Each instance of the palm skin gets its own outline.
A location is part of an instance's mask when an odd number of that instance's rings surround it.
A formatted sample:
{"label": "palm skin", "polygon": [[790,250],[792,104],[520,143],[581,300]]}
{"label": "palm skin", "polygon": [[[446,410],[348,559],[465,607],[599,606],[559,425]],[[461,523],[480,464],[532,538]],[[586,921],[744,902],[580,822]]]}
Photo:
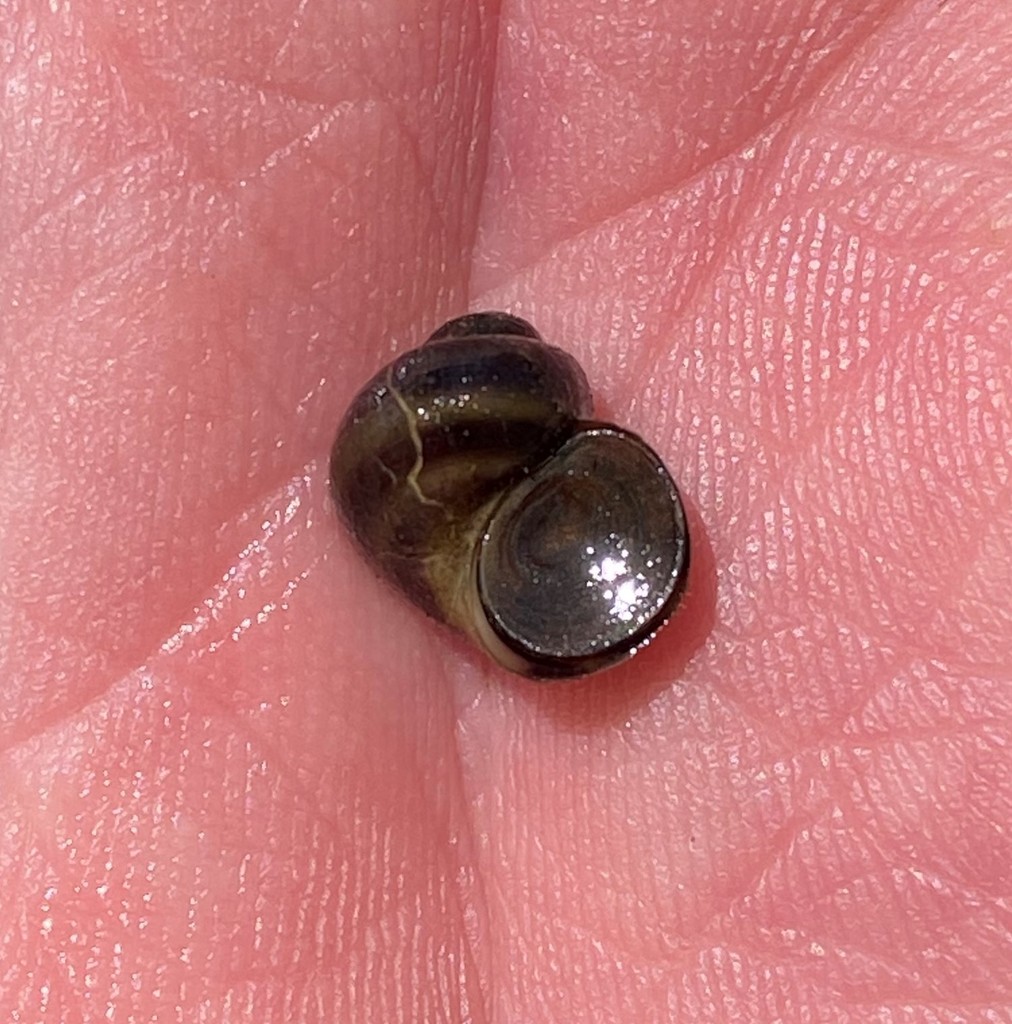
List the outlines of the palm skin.
{"label": "palm skin", "polygon": [[[0,1019],[17,1020],[392,1022],[993,1021],[1012,1015],[1012,944],[1009,939],[1012,518],[1010,499],[1012,16],[1006,3],[694,4],[494,3],[102,5],[10,0],[0,20],[3,77],[0,315],[0,651],[3,829],[0,845]],[[604,413],[650,439],[687,493],[698,549],[685,608],[655,649],[597,680],[548,687],[513,679],[411,609],[376,579],[338,528],[326,490],[326,455],[338,419],[357,386],[392,355],[466,308],[506,308],[525,316],[586,366]]]}

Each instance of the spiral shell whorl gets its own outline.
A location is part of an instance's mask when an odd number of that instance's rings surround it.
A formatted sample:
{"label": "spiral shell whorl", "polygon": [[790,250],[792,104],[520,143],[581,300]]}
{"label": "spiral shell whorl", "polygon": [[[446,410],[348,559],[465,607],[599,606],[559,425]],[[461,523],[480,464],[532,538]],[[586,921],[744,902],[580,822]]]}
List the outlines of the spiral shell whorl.
{"label": "spiral shell whorl", "polygon": [[678,491],[657,456],[636,436],[613,426],[588,422],[592,404],[585,375],[571,356],[545,343],[529,323],[503,313],[478,313],[448,322],[421,347],[403,355],[379,372],[356,397],[342,423],[331,456],[331,483],[341,518],[382,573],[430,615],[470,635],[510,670],[538,677],[559,677],[595,671],[623,658],[647,641],[678,603],[688,562],[688,537]]}

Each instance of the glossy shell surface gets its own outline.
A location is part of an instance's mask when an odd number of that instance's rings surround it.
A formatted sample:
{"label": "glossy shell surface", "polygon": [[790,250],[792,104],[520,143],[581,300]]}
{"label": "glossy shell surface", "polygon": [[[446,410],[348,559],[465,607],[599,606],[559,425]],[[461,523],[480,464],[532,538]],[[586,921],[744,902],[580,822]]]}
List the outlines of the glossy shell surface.
{"label": "glossy shell surface", "polygon": [[585,375],[570,355],[543,342],[530,324],[507,313],[476,313],[448,322],[421,347],[402,355],[380,371],[355,398],[338,432],[331,454],[331,483],[338,510],[354,537],[379,571],[428,614],[467,634],[510,671],[542,679],[586,674],[615,664],[645,644],[673,611],[684,588],[689,558],[689,540],[679,491],[659,458],[639,437],[612,425],[591,421],[591,396]]}

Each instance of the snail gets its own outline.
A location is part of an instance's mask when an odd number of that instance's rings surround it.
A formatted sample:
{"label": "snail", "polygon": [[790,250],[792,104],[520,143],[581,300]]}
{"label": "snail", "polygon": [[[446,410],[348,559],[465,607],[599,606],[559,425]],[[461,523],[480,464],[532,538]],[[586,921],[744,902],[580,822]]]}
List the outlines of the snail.
{"label": "snail", "polygon": [[337,433],[330,458],[330,482],[338,513],[377,570],[427,614],[468,636],[508,671],[546,680],[583,675],[612,666],[644,647],[673,613],[684,590],[689,562],[689,537],[680,492],[658,456],[638,436],[615,425],[591,420],[591,395],[585,373],[569,354],[544,342],[532,324],[505,312],[480,312],[450,320],[418,348],[403,354],[377,373],[355,397]]}

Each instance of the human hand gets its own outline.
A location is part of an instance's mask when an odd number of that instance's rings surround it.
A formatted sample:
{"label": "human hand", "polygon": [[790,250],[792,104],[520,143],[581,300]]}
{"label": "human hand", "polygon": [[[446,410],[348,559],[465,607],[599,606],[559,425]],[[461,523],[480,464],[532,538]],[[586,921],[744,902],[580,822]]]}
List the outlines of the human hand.
{"label": "human hand", "polygon": [[[0,320],[3,803],[0,1017],[14,1021],[556,1022],[1005,1020],[1012,1011],[1009,929],[1012,516],[1009,505],[1011,13],[1007,3],[687,4],[214,4],[102,6],[15,0],[4,7]],[[582,360],[606,414],[644,435],[666,459],[690,503],[699,557],[684,608],[652,650],[604,677],[547,687],[508,677],[380,584],[339,529],[326,492],[326,452],[345,404],[373,370],[453,314],[490,306],[516,311]]]}

